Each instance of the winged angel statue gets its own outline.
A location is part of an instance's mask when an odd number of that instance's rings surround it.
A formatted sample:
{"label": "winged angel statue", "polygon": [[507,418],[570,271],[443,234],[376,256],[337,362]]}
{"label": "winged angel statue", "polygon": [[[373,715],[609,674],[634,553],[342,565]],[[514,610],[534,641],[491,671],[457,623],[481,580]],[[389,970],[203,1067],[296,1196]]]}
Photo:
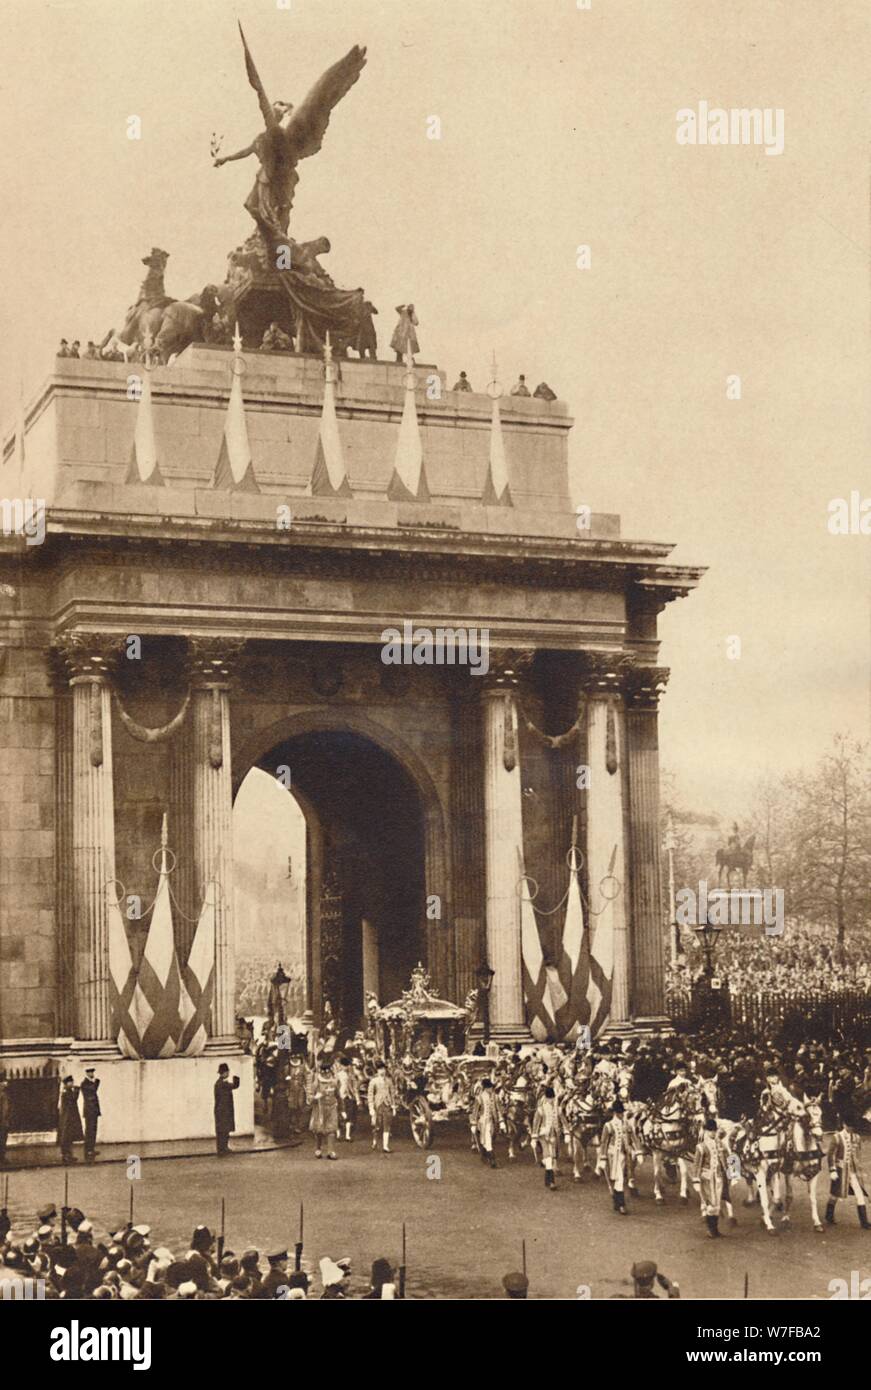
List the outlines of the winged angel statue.
{"label": "winged angel statue", "polygon": [[366,49],[356,46],[324,73],[298,108],[285,101],[269,102],[240,25],[248,80],[257,93],[266,128],[249,145],[235,153],[214,159],[215,167],[256,154],[260,166],[255,183],[244,205],[254,220],[269,249],[286,238],[290,211],[298,178],[297,163],[320,150],[332,111],[358,79],[366,61]]}

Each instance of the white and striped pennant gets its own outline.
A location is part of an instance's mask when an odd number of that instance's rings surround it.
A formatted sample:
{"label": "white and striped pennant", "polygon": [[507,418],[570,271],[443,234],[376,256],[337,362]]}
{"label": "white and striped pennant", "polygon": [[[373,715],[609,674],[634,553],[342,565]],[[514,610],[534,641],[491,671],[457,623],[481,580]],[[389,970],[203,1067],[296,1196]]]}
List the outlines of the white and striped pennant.
{"label": "white and striped pennant", "polygon": [[487,389],[492,401],[489,460],[482,499],[483,506],[514,506],[510,489],[499,405],[499,400],[502,394],[502,388],[497,376],[497,366],[494,352],[491,369],[492,376]]}
{"label": "white and striped pennant", "polygon": [[410,349],[406,352],[405,394],[402,418],[400,423],[394,467],[387,493],[389,499],[395,501],[428,503],[430,499],[415,397],[416,380],[412,355]]}
{"label": "white and striped pennant", "polygon": [[249,441],[241,381],[245,368],[240,331],[236,323],[233,343],[232,380],[221,447],[212,483],[212,488],[259,493],[260,489],[254,471]]}
{"label": "white and striped pennant", "polygon": [[160,470],[153,415],[151,372],[151,335],[146,338],[140,395],[138,400],[132,454],[126,482],[163,487],[164,481]]}
{"label": "white and striped pennant", "polygon": [[336,368],[333,361],[329,333],[327,331],[324,349],[325,379],[322,411],[315,462],[310,484],[311,495],[325,497],[348,497],[352,495],[350,484],[346,470],[336,414],[335,401]]}

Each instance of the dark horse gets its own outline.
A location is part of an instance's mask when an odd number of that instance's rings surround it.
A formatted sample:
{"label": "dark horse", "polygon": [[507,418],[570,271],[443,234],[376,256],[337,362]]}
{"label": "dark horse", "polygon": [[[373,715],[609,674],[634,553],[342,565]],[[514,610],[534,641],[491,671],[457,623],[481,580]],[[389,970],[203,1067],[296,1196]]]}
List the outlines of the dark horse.
{"label": "dark horse", "polygon": [[732,871],[740,869],[742,873],[742,886],[746,887],[748,873],[752,867],[755,838],[755,834],[749,837],[742,848],[719,848],[716,853],[716,861],[718,869],[718,887],[721,886],[722,873],[725,868],[727,872],[727,888],[731,888],[731,879]]}

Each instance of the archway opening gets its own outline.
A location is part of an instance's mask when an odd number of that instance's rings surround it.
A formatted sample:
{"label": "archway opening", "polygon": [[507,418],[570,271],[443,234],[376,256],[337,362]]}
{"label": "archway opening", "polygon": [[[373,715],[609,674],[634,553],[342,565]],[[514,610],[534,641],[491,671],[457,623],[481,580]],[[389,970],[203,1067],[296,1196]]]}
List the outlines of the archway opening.
{"label": "archway opening", "polygon": [[306,883],[307,833],[305,816],[299,804],[275,777],[253,766],[246,775],[235,798],[233,813],[236,1016],[266,1016],[269,981],[279,961],[290,979],[286,1002],[287,1017],[304,1018],[308,1005],[308,963],[306,945]]}
{"label": "archway opening", "polygon": [[[268,750],[241,784],[233,817],[246,817],[246,829],[236,836],[236,883],[257,883],[260,897],[237,899],[237,958],[263,960],[260,937],[266,950],[277,940],[294,938],[287,957],[305,962],[305,1002],[318,1022],[328,1001],[345,1034],[362,1024],[366,993],[372,990],[383,1004],[400,996],[418,959],[426,962],[424,810],[418,786],[396,757],[366,735],[344,730],[316,730],[295,735]],[[252,867],[266,856],[286,871],[287,855],[298,856],[299,850],[288,849],[291,822],[278,814],[278,804],[292,803],[305,820],[305,856],[295,881],[304,883],[304,915],[286,906],[286,932],[276,934],[276,908],[262,905],[272,879],[270,870],[253,876]],[[251,779],[255,783],[256,810],[247,804]],[[260,932],[260,921],[270,924],[268,932]],[[268,805],[275,805],[275,816],[270,818]],[[260,837],[249,825],[260,825]]]}

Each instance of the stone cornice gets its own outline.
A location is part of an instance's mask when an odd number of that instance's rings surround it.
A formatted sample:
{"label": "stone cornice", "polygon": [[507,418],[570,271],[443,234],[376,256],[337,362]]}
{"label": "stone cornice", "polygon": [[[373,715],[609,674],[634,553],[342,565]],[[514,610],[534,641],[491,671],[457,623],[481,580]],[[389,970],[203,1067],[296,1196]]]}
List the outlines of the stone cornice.
{"label": "stone cornice", "polygon": [[[126,515],[94,516],[52,509],[49,515],[47,544],[65,548],[68,556],[100,548],[103,558],[126,566],[131,549],[159,552],[169,546],[189,562],[208,568],[220,559],[253,573],[274,565],[284,572],[300,570],[338,574],[366,574],[373,563],[421,578],[440,578],[458,568],[484,576],[507,577],[520,586],[545,584],[625,590],[633,586],[650,591],[652,600],[660,606],[696,587],[705,571],[701,567],[664,565],[672,545],[611,539],[580,540],[530,535],[507,536],[422,525],[382,528],[296,521],[290,531],[282,532],[267,522],[179,518],[175,523],[156,517]],[[113,546],[123,538],[123,553]]]}
{"label": "stone cornice", "polygon": [[705,568],[668,565],[663,564],[644,571],[634,578],[638,591],[657,613],[662,611],[668,604],[676,599],[686,597],[696,587],[705,572]]}

